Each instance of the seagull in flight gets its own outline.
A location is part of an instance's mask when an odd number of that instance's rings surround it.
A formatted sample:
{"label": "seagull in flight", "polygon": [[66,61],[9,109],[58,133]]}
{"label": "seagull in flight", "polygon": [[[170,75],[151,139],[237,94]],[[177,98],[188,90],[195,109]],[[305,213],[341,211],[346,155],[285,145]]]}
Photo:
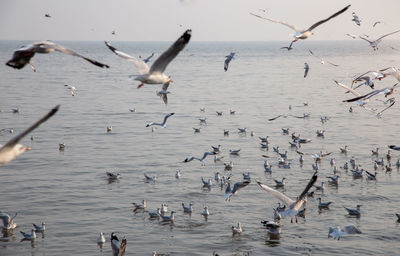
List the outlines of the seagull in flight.
{"label": "seagull in flight", "polygon": [[11,218],[7,213],[1,212],[0,213],[0,218],[3,222],[3,226],[2,228],[6,230],[10,230],[14,229],[18,226],[17,223],[14,222],[14,220],[17,215],[17,213]]}
{"label": "seagull in flight", "polygon": [[236,182],[233,187],[233,189],[231,189],[231,184],[229,181],[227,187],[225,191],[225,197],[224,195],[225,201],[230,201],[230,199],[232,196],[237,194],[239,189],[246,187],[249,183],[250,185],[250,180],[246,180],[242,182]]}
{"label": "seagull in flight", "polygon": [[150,62],[153,57],[154,57],[154,53],[153,53],[142,61],[145,63],[146,63]]}
{"label": "seagull in flight", "polygon": [[228,70],[229,64],[232,59],[234,59],[235,53],[236,52],[232,52],[228,55],[224,57],[226,57],[224,64],[224,68],[225,72]]}
{"label": "seagull in flight", "polygon": [[357,15],[356,16],[355,12],[352,12],[353,19],[351,20],[354,21],[356,25],[360,26],[361,25],[361,21]]}
{"label": "seagull in flight", "polygon": [[163,73],[168,65],[184,48],[190,40],[192,31],[190,29],[185,31],[183,35],[178,38],[164,53],[160,55],[150,67],[143,61],[137,59],[125,53],[120,51],[107,42],[105,42],[106,46],[113,52],[117,55],[129,61],[134,64],[139,71],[140,75],[136,76],[135,79],[141,82],[138,86],[138,88],[142,87],[145,84],[164,84],[169,82],[173,82],[171,78]]}
{"label": "seagull in flight", "polygon": [[328,61],[323,60],[322,58],[316,55],[310,50],[309,49],[310,54],[319,59],[320,59],[321,64],[325,64],[325,62],[332,65],[336,67],[340,66],[338,65]]}
{"label": "seagull in flight", "polygon": [[309,70],[309,66],[308,63],[305,62],[304,65],[304,77],[305,79],[307,75]]}
{"label": "seagull in flight", "polygon": [[351,34],[347,33],[348,34],[344,34],[354,39],[355,39],[359,36]]}
{"label": "seagull in flight", "polygon": [[169,94],[168,88],[170,83],[168,82],[164,84],[163,83],[162,90],[156,92],[157,96],[158,96],[162,99],[165,104],[168,104],[168,99],[167,94]]}
{"label": "seagull in flight", "polygon": [[204,164],[204,162],[205,158],[209,155],[216,155],[216,153],[214,152],[205,152],[201,158],[196,157],[192,156],[185,159],[184,162],[187,163],[185,162],[190,162],[195,159],[195,160],[199,160],[200,162],[200,163]]}
{"label": "seagull in flight", "polygon": [[169,117],[175,114],[176,113],[170,113],[166,115],[165,116],[162,123],[151,122],[146,125],[146,127],[148,127],[156,125],[160,126],[164,128],[166,128],[166,122]]}
{"label": "seagull in flight", "polygon": [[400,30],[398,30],[393,32],[392,32],[384,35],[373,41],[370,40],[364,37],[360,36],[359,37],[364,40],[368,42],[373,49],[374,51],[378,50],[378,45],[381,41],[383,38],[396,33],[400,32]]}
{"label": "seagull in flight", "polygon": [[30,64],[30,65],[34,72],[36,69],[35,67],[30,60],[34,57],[35,53],[50,53],[56,51],[62,52],[62,53],[82,58],[87,61],[99,67],[104,68],[109,68],[109,66],[92,59],[85,57],[70,49],[64,46],[55,43],[50,41],[43,41],[24,46],[19,49],[14,51],[12,58],[6,62],[6,65],[12,67],[16,69],[22,69],[26,64]]}
{"label": "seagull in flight", "polygon": [[335,13],[327,18],[319,21],[314,24],[307,29],[306,30],[300,29],[283,21],[275,20],[267,18],[251,13],[250,14],[259,18],[267,20],[275,23],[279,23],[290,28],[295,31],[293,43],[299,40],[300,39],[306,39],[311,35],[314,33],[311,31],[320,25],[341,14],[347,10],[351,5],[349,5]]}
{"label": "seagull in flight", "polygon": [[297,200],[293,200],[287,196],[280,192],[274,189],[273,189],[266,185],[258,181],[256,181],[259,186],[264,190],[274,196],[280,200],[286,205],[288,205],[287,209],[279,214],[283,215],[282,216],[282,217],[289,216],[291,217],[291,222],[293,222],[293,217],[295,217],[297,223],[297,214],[300,209],[303,205],[308,191],[312,188],[318,177],[317,172],[315,172],[311,178],[307,185],[303,191],[296,199]]}
{"label": "seagull in flight", "polygon": [[23,132],[10,140],[3,146],[0,145],[0,166],[5,164],[9,162],[18,156],[26,151],[32,150],[31,149],[31,148],[23,146],[24,145],[19,144],[20,140],[22,139],[28,134],[39,126],[46,121],[51,117],[58,111],[59,107],[59,105],[58,105],[54,108],[43,117],[39,120],[33,124]]}

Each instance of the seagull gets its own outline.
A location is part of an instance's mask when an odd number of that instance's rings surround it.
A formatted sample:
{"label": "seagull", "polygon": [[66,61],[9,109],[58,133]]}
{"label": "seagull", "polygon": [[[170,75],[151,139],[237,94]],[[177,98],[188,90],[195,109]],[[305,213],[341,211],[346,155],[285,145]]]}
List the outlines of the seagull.
{"label": "seagull", "polygon": [[282,212],[281,213],[282,217],[289,216],[290,216],[292,221],[294,216],[295,217],[297,222],[297,216],[296,216],[298,212],[303,205],[304,204],[307,193],[309,191],[316,181],[318,177],[317,172],[315,172],[311,178],[307,185],[301,194],[294,200],[291,199],[282,193],[265,185],[258,181],[257,182],[258,185],[263,189],[280,200],[286,205],[288,209]]}
{"label": "seagull", "polygon": [[316,199],[320,202],[319,203],[318,205],[319,209],[329,209],[329,207],[332,202],[322,202],[320,197]]}
{"label": "seagull", "polygon": [[97,240],[98,245],[99,244],[102,244],[106,242],[106,239],[103,233],[104,232],[100,232],[100,234]]}
{"label": "seagull", "polygon": [[348,234],[360,234],[362,233],[358,228],[353,225],[347,225],[349,226],[345,226],[343,229],[338,226],[334,228],[333,227],[329,227],[328,238],[332,237],[335,239],[339,240],[343,235]]}
{"label": "seagull", "polygon": [[238,128],[238,133],[246,133],[247,129],[248,128]]}
{"label": "seagull", "polygon": [[150,210],[148,213],[151,219],[152,218],[157,218],[161,216],[161,213],[160,208],[156,208],[158,209],[154,212],[150,212]]}
{"label": "seagull", "polygon": [[241,226],[241,224],[239,221],[236,226],[232,226],[231,230],[232,229],[233,236],[234,235],[238,234],[238,235],[242,234],[243,230]]}
{"label": "seagull", "polygon": [[344,207],[347,211],[349,215],[354,216],[360,217],[361,213],[360,209],[361,205],[357,205],[356,208],[357,209],[352,209],[345,207]]}
{"label": "seagull", "polygon": [[168,205],[163,203],[161,205],[161,209],[160,210],[161,214],[164,214],[168,212]]}
{"label": "seagull", "polygon": [[134,210],[132,211],[136,212],[138,210],[143,210],[145,209],[147,205],[147,201],[146,200],[142,200],[142,204],[139,204],[134,202],[132,203],[134,207]]}
{"label": "seagull", "polygon": [[305,62],[304,65],[304,71],[305,69],[304,73],[304,77],[305,79],[309,71],[309,67],[308,63]]}
{"label": "seagull", "polygon": [[314,185],[315,189],[321,191],[323,191],[325,187],[325,182],[321,182],[321,185]]}
{"label": "seagull", "polygon": [[352,85],[356,82],[359,81],[364,81],[364,83],[362,83],[355,87],[354,90],[358,88],[363,85],[369,86],[372,89],[374,89],[374,84],[372,80],[369,76],[367,76],[364,74],[361,75],[356,78],[354,80],[353,78]]}
{"label": "seagull", "polygon": [[361,24],[360,25],[361,20],[359,18],[355,13],[354,11],[352,14],[353,18],[352,21],[354,21],[356,25],[360,26]]}
{"label": "seagull", "polygon": [[225,130],[224,128],[224,136],[229,136],[229,130]]}
{"label": "seagull", "polygon": [[295,42],[300,39],[306,39],[311,35],[313,34],[312,30],[322,24],[339,15],[347,10],[351,5],[346,6],[346,7],[335,13],[329,17],[323,20],[319,21],[308,28],[309,29],[303,30],[298,28],[285,22],[280,21],[267,18],[251,13],[250,14],[259,18],[267,20],[275,23],[279,23],[290,28],[296,32],[293,36],[294,38],[293,42]]}
{"label": "seagull", "polygon": [[106,174],[109,180],[117,180],[121,178],[121,175],[118,173],[106,172]]}
{"label": "seagull", "polygon": [[281,206],[280,202],[278,202],[278,206],[276,207],[276,211],[281,212],[286,210],[286,205]]}
{"label": "seagull", "polygon": [[265,172],[272,172],[272,166],[268,163],[267,159],[264,163],[264,168]]}
{"label": "seagull", "polygon": [[328,182],[330,183],[328,184],[335,185],[337,186],[338,184],[338,180],[340,176],[336,175],[337,176],[331,177],[332,176],[326,177],[330,179]]}
{"label": "seagull", "polygon": [[204,118],[198,118],[198,119],[200,122],[200,124],[206,124],[207,117],[206,119],[206,117]]}
{"label": "seagull", "polygon": [[108,126],[107,125],[106,130],[108,133],[112,131],[112,126]]}
{"label": "seagull", "polygon": [[230,110],[230,115],[235,115],[236,113],[236,111],[234,110]]}
{"label": "seagull", "polygon": [[231,189],[231,184],[232,183],[228,182],[228,185],[225,191],[225,197],[224,195],[225,201],[230,201],[230,199],[232,196],[237,194],[239,189],[246,187],[249,183],[250,185],[250,180],[246,180],[241,182],[236,182],[233,187],[233,189]]}
{"label": "seagull", "polygon": [[60,143],[59,146],[59,151],[64,151],[65,150],[66,144],[64,143]]}
{"label": "seagull", "polygon": [[121,243],[120,243],[118,238],[113,231],[111,234],[111,245],[113,256],[121,256],[125,253],[126,247],[126,239],[127,238],[123,237]]}
{"label": "seagull", "polygon": [[204,177],[201,177],[202,183],[203,183],[203,187],[211,187],[212,185],[212,181],[213,180],[209,179],[207,181],[202,178]]}
{"label": "seagull", "polygon": [[43,117],[28,128],[24,131],[10,140],[3,146],[0,145],[0,166],[1,166],[11,161],[18,156],[26,151],[32,150],[31,149],[31,148],[23,146],[24,145],[19,144],[20,140],[22,139],[28,134],[39,126],[46,121],[55,114],[58,110],[60,105],[58,105],[54,108]]}
{"label": "seagull", "polygon": [[344,148],[340,148],[340,152],[346,154],[349,152],[347,144],[346,146],[345,144]]}
{"label": "seagull", "polygon": [[373,27],[374,27],[378,24],[382,23],[382,21],[376,21],[375,23],[374,21]]}
{"label": "seagull", "polygon": [[378,45],[381,41],[383,38],[396,33],[400,32],[400,30],[399,30],[392,32],[384,35],[373,41],[366,39],[365,37],[359,36],[360,38],[368,42],[373,49],[374,51],[378,50]]}
{"label": "seagull", "polygon": [[213,150],[213,152],[218,154],[219,152],[220,154],[221,145],[216,146],[218,147],[211,146]]}
{"label": "seagull", "polygon": [[332,65],[333,66],[338,67],[339,65],[333,63],[328,61],[323,60],[322,58],[316,55],[309,49],[310,54],[319,59],[320,59],[321,64],[325,64],[325,62]]}
{"label": "seagull", "polygon": [[289,46],[282,47],[279,49],[285,49],[289,51],[293,49],[292,44],[293,46],[293,42],[291,42]]}
{"label": "seagull", "polygon": [[317,137],[324,137],[325,130],[318,130],[316,131]]}
{"label": "seagull", "polygon": [[151,55],[143,60],[144,63],[146,63],[150,62],[154,55],[154,53],[151,54]]}
{"label": "seagull", "polygon": [[222,116],[223,112],[221,111],[216,111],[217,116]]}
{"label": "seagull", "polygon": [[176,172],[175,177],[176,179],[180,179],[181,175],[181,171],[179,170],[177,171]]}
{"label": "seagull", "polygon": [[43,41],[41,42],[33,43],[33,44],[26,46],[14,51],[12,58],[6,62],[6,65],[12,67],[16,69],[22,69],[26,64],[30,64],[30,65],[34,72],[36,69],[32,63],[30,59],[34,57],[35,53],[48,53],[52,52],[57,51],[70,55],[82,58],[91,63],[99,67],[105,68],[109,68],[109,66],[89,58],[85,57],[70,49],[64,46],[55,43],[50,41]]}
{"label": "seagull", "polygon": [[204,164],[204,162],[205,158],[209,155],[216,155],[216,153],[214,152],[205,152],[202,157],[203,158],[199,158],[192,156],[185,159],[184,162],[189,162],[195,159],[195,160],[199,160],[200,162],[200,163]]}
{"label": "seagull", "polygon": [[167,103],[168,105],[168,99],[167,94],[169,94],[168,88],[170,83],[168,82],[164,84],[163,85],[161,90],[156,92],[156,95],[160,97],[166,105]]}
{"label": "seagull", "polygon": [[39,226],[33,223],[31,224],[34,226],[35,232],[42,232],[42,234],[45,230],[45,222],[42,222],[41,226]]}
{"label": "seagull", "polygon": [[166,115],[165,115],[162,123],[151,122],[147,124],[146,123],[146,127],[148,127],[156,125],[160,126],[164,128],[166,128],[166,122],[168,118],[175,114],[176,113],[170,113]]}
{"label": "seagull", "polygon": [[349,34],[345,34],[348,36],[354,39],[356,39],[358,36],[357,35]]}
{"label": "seagull", "polygon": [[151,176],[153,177],[148,176],[145,172],[144,175],[146,183],[150,183],[150,182],[154,183],[157,179],[157,176]]}
{"label": "seagull", "polygon": [[232,52],[228,55],[224,57],[226,57],[224,64],[224,68],[225,72],[228,70],[229,64],[232,59],[234,59],[235,53],[236,52]]}
{"label": "seagull", "polygon": [[7,213],[1,212],[0,213],[0,218],[3,222],[3,226],[2,229],[6,230],[10,230],[14,229],[19,226],[14,222],[14,220],[17,215],[17,213],[11,218]]}
{"label": "seagull", "polygon": [[118,50],[106,41],[105,43],[107,47],[117,55],[133,63],[139,71],[140,75],[136,76],[135,79],[141,82],[138,86],[138,88],[142,87],[145,84],[164,84],[173,81],[170,77],[164,74],[164,72],[168,64],[182,51],[189,41],[191,37],[191,29],[185,31],[183,35],[176,40],[173,45],[162,54],[154,62],[150,68],[144,61],[138,60],[131,56]]}
{"label": "seagull", "polygon": [[272,221],[261,221],[261,223],[262,223],[264,227],[266,227],[269,233],[272,234],[280,234],[281,231],[280,224],[276,222]]}
{"label": "seagull", "polygon": [[205,217],[209,216],[210,214],[207,206],[205,206],[202,213],[200,214],[203,215]]}
{"label": "seagull", "polygon": [[239,155],[239,152],[242,150],[240,149],[236,149],[238,150],[232,149],[229,150],[229,151],[231,155]]}
{"label": "seagull", "polygon": [[185,203],[182,203],[182,205],[184,212],[188,213],[192,213],[193,211],[193,205],[191,202],[188,207],[183,204]]}
{"label": "seagull", "polygon": [[246,180],[250,180],[251,179],[250,176],[250,172],[246,172],[248,173],[243,173],[243,179]]}
{"label": "seagull", "polygon": [[225,156],[217,157],[217,155],[215,155],[214,158],[214,163],[219,162],[217,161],[222,161],[222,160],[224,157]]}
{"label": "seagull", "polygon": [[52,15],[48,14],[43,15],[47,18],[51,18],[51,16]]}
{"label": "seagull", "polygon": [[31,240],[37,239],[36,238],[36,234],[34,229],[32,229],[31,232],[31,234],[26,233],[22,231],[19,232],[24,236],[24,239]]}
{"label": "seagull", "polygon": [[171,211],[171,215],[169,216],[161,215],[162,221],[167,222],[174,222],[175,212],[173,211]]}
{"label": "seagull", "polygon": [[201,127],[197,128],[193,127],[194,133],[200,133],[202,128]]}
{"label": "seagull", "polygon": [[[399,83],[397,83],[391,87],[387,87],[380,89],[373,90],[373,91],[364,95],[359,95],[358,93],[358,96],[354,98],[346,100],[343,100],[343,102],[352,102],[357,101],[357,105],[358,103],[361,107],[362,106],[369,102],[370,98],[372,98],[372,97],[380,94],[384,94],[385,96],[386,97],[392,94],[396,91],[395,89]],[[391,106],[395,103],[393,101]]]}

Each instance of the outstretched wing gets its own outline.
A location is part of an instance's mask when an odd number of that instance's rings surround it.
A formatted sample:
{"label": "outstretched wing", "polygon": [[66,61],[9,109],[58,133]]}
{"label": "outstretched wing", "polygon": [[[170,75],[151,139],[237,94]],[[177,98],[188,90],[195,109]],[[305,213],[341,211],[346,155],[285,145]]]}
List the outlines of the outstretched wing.
{"label": "outstretched wing", "polygon": [[145,74],[149,72],[149,67],[146,63],[131,56],[125,53],[120,51],[114,47],[109,43],[105,41],[106,46],[113,52],[120,57],[125,59],[134,64],[139,71],[140,74]]}
{"label": "outstretched wing", "polygon": [[279,20],[276,20],[267,18],[251,13],[250,14],[252,15],[259,18],[270,21],[272,22],[281,24],[290,28],[296,32],[300,32],[301,30],[296,27],[295,26]]}
{"label": "outstretched wing", "polygon": [[256,180],[257,184],[264,190],[280,200],[285,204],[288,205],[290,205],[295,202],[295,201],[291,199],[282,193],[274,189],[273,189],[266,185]]}
{"label": "outstretched wing", "polygon": [[43,117],[28,128],[23,132],[15,137],[9,141],[1,148],[0,149],[0,154],[2,150],[10,147],[14,147],[15,145],[19,143],[19,141],[23,138],[28,134],[39,126],[46,121],[55,114],[58,110],[60,105],[58,105],[55,107]]}
{"label": "outstretched wing", "polygon": [[174,115],[176,113],[170,113],[168,114],[164,117],[163,124],[165,124],[167,120],[170,116]]}
{"label": "outstretched wing", "polygon": [[393,34],[400,32],[400,30],[399,30],[392,32],[384,35],[374,41],[379,41],[385,37],[386,37]]}
{"label": "outstretched wing", "polygon": [[317,27],[318,26],[322,24],[339,15],[347,10],[351,5],[349,5],[339,11],[335,13],[326,19],[320,21],[314,24],[308,28],[308,31],[310,31]]}
{"label": "outstretched wing", "polygon": [[373,42],[361,36],[358,37],[370,43],[371,44]]}
{"label": "outstretched wing", "polygon": [[109,68],[109,66],[105,64],[99,62],[95,60],[85,57],[70,49],[61,45],[57,44],[53,42],[48,41],[44,41],[36,44],[34,45],[39,49],[53,49],[60,52],[70,55],[82,58],[91,63],[97,66],[104,68]]}
{"label": "outstretched wing", "polygon": [[180,51],[182,51],[191,38],[191,32],[193,32],[189,29],[185,31],[185,32],[182,36],[178,38],[170,48],[165,51],[162,55],[157,58],[153,64],[150,69],[150,73],[154,72],[158,72],[163,73],[165,70],[168,64],[178,55]]}
{"label": "outstretched wing", "polygon": [[354,95],[358,97],[362,95],[361,94],[347,86],[335,80],[334,81],[335,83],[345,89],[350,92]]}

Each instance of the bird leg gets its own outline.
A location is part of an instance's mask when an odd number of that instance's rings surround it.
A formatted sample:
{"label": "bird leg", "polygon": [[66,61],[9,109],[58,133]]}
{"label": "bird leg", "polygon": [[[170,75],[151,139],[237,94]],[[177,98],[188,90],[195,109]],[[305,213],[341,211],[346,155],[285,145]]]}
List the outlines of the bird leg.
{"label": "bird leg", "polygon": [[142,83],[138,85],[137,89],[140,89],[143,85],[144,87],[144,83]]}

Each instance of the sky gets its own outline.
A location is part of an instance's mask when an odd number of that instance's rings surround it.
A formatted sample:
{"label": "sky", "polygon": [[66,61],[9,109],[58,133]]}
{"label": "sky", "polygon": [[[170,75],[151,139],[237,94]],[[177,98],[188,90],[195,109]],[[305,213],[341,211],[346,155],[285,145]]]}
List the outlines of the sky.
{"label": "sky", "polygon": [[[287,22],[301,28],[306,28],[318,21],[327,17],[348,5],[352,5],[349,10],[315,29],[314,34],[309,40],[352,40],[344,35],[347,33],[359,35],[364,33],[376,38],[384,34],[400,29],[400,16],[398,12],[400,5],[400,0],[382,0],[378,2],[369,0],[190,0],[0,0],[0,40],[61,40],[102,41],[106,40],[121,41],[173,41],[189,27],[193,30],[192,41],[287,41],[292,39],[292,30],[282,25],[259,19],[249,14],[251,12]],[[351,21],[353,10],[359,16],[362,22],[360,27]],[[383,22],[372,29],[372,24],[378,20]],[[400,39],[400,34],[393,35],[391,39]],[[43,17],[46,13],[50,14],[51,18]],[[259,10],[267,8],[265,13]],[[115,29],[115,35],[110,34]]]}

